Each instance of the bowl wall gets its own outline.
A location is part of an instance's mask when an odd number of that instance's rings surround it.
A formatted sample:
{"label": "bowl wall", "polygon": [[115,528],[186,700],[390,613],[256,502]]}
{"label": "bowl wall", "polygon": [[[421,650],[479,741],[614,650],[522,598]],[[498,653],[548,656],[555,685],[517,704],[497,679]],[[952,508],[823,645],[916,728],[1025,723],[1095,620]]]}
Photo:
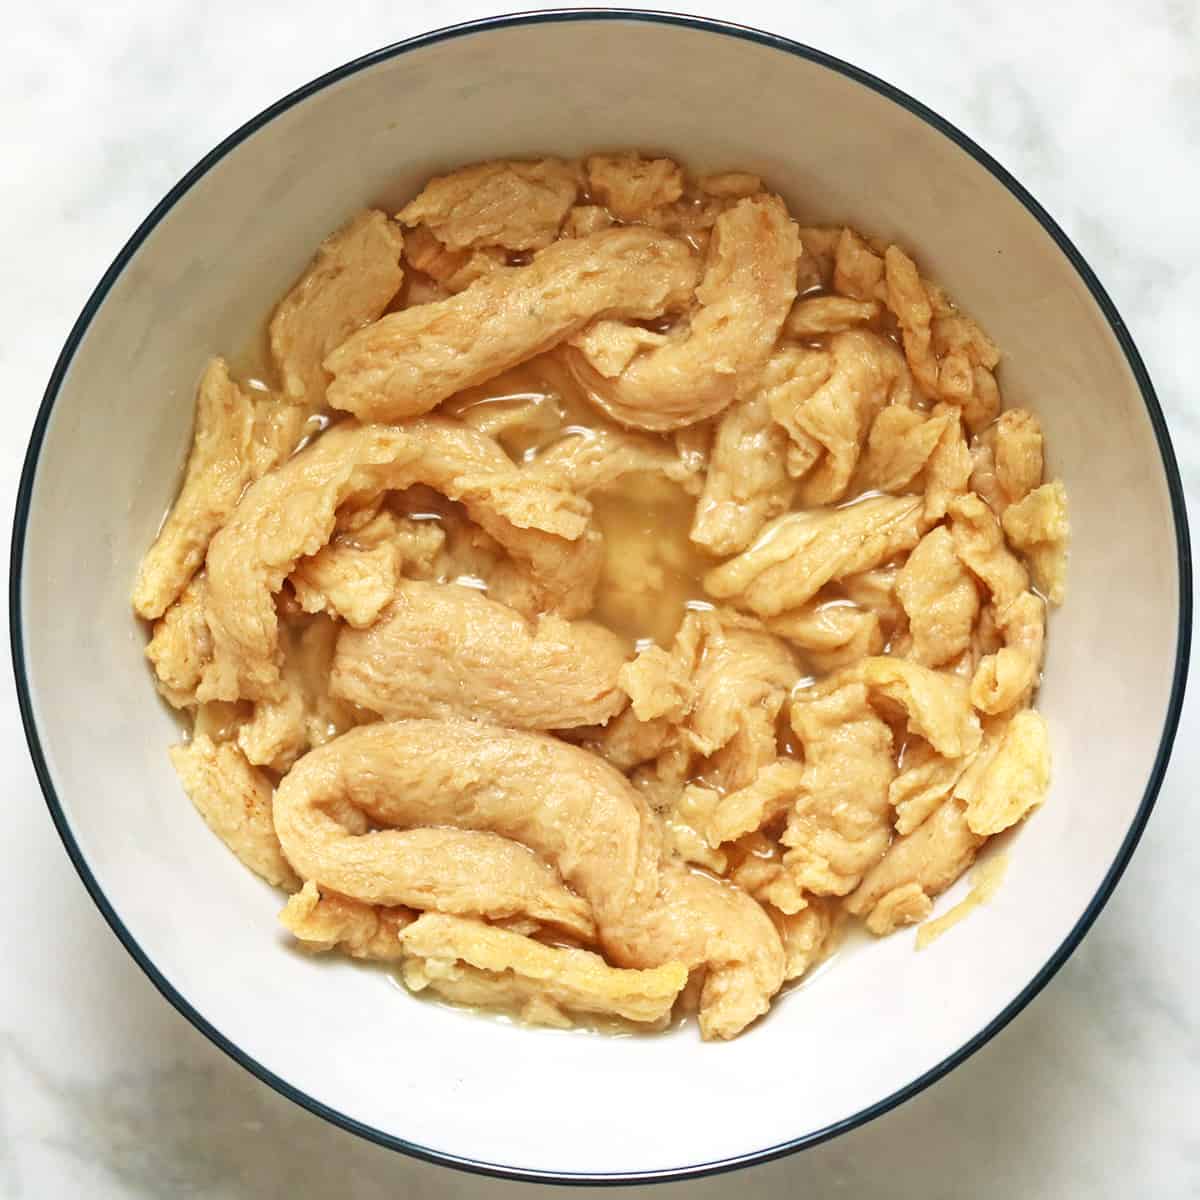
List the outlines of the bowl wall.
{"label": "bowl wall", "polygon": [[[19,599],[29,706],[66,831],[120,922],[168,987],[260,1069],[346,1120],[438,1155],[527,1173],[645,1175],[737,1159],[817,1134],[905,1090],[988,1029],[1047,966],[1091,907],[1136,823],[1169,719],[1181,613],[1175,514],[1153,422],[1123,348],[1088,285],[1032,212],[983,164],[923,118],[854,78],[775,46],[669,21],[594,19],[492,27],[419,45],[333,80],[243,136],[175,199],[132,252],[84,328],[53,403],[32,478]],[[1053,730],[1054,784],[1046,806],[1008,840],[1009,875],[995,900],[926,951],[914,954],[912,933],[851,945],[732,1045],[700,1045],[693,1028],[649,1038],[532,1031],[409,999],[382,971],[293,953],[275,920],[281,899],[229,856],[184,798],[164,753],[179,731],[151,686],[128,596],[137,565],[174,493],[190,435],[193,389],[208,356],[238,351],[326,234],[362,205],[398,206],[432,172],[475,159],[630,147],[669,152],[693,167],[737,167],[761,173],[805,222],[838,221],[902,241],[1002,347],[1005,403],[1035,409],[1046,429],[1050,470],[1067,481],[1074,531],[1067,606],[1053,617],[1041,706]]]}

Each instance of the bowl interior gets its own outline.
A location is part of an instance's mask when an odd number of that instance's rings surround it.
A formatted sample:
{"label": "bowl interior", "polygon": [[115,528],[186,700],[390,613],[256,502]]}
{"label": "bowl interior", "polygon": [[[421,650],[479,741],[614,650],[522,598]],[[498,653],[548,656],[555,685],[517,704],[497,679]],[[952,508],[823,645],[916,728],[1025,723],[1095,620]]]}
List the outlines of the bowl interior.
{"label": "bowl interior", "polygon": [[[844,74],[775,47],[674,23],[595,18],[484,29],[415,47],[330,83],[241,138],[180,196],[134,250],[85,328],[46,425],[30,503],[19,604],[30,701],[55,794],[84,860],[127,931],[171,988],[260,1067],[349,1120],[429,1151],[517,1171],[583,1174],[669,1172],[754,1154],[848,1120],[914,1082],[981,1033],[1035,978],[1087,911],[1138,815],[1169,709],[1180,612],[1174,517],[1159,447],[1136,381],[1111,327],[1076,270],[1032,214],[981,164],[922,118]],[[433,171],[469,160],[632,146],[671,152],[693,167],[738,167],[761,173],[804,221],[844,221],[909,244],[928,272],[990,331],[1006,355],[1001,377],[1006,403],[1034,408],[1046,429],[1050,469],[1067,481],[1074,531],[1067,606],[1053,617],[1041,706],[1053,730],[1054,784],[1046,806],[1009,840],[1009,875],[993,902],[921,954],[910,931],[880,942],[855,941],[734,1044],[700,1045],[693,1028],[651,1038],[531,1031],[410,999],[382,971],[293,953],[275,920],[281,898],[248,874],[207,830],[179,789],[164,752],[179,730],[153,691],[127,598],[137,564],[174,492],[189,437],[193,388],[208,356],[239,349],[324,235],[362,205],[397,206]]]}

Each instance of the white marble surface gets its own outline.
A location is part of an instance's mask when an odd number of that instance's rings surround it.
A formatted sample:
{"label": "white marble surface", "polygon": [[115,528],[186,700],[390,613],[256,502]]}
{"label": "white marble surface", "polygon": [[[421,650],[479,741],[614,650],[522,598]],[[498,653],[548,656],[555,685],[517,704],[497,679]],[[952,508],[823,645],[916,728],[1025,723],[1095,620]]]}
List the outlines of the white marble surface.
{"label": "white marble surface", "polygon": [[[98,917],[59,845],[28,763],[8,678],[0,698],[0,788],[7,814],[0,896],[0,1195],[7,1197],[384,1197],[515,1196],[527,1190],[414,1163],[328,1126],[275,1095],[223,1056],[160,998]],[[1189,832],[1200,769],[1193,698],[1155,817],[1119,890],[1081,949],[1034,1003],[969,1063],[901,1109],[828,1145],[753,1171],[689,1186],[693,1195],[948,1197],[1180,1196],[1200,1194],[1200,967],[1200,850]],[[781,31],[853,61],[912,92],[973,135],[1032,189],[1092,261],[1130,325],[1160,391],[1191,497],[1200,483],[1200,417],[1192,382],[1200,307],[1200,251],[1194,215],[1200,183],[1200,11],[1193,0],[1084,0],[932,5],[914,0],[806,0],[806,4],[705,0],[705,12]],[[189,3],[159,0],[88,6],[54,0],[8,15],[0,87],[0,226],[5,281],[0,293],[0,391],[11,418],[0,441],[0,487],[7,513],[38,398],[69,326],[115,251],[162,193],[216,141],[282,93],[352,56],[420,30],[490,12],[489,2]]]}

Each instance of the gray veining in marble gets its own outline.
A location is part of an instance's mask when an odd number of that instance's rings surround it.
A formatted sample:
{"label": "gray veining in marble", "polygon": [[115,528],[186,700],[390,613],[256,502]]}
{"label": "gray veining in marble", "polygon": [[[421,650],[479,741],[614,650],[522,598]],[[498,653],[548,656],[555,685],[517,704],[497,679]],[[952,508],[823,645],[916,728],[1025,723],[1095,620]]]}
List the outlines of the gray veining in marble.
{"label": "gray veining in marble", "polygon": [[[161,999],[102,923],[61,850],[27,762],[8,677],[0,704],[0,788],[8,818],[0,897],[0,1194],[7,1198],[276,1197],[514,1197],[531,1190],[416,1164],[328,1126],[269,1091],[209,1044]],[[1088,939],[1055,980],[1001,1036],[943,1082],[874,1124],[804,1154],[742,1175],[687,1186],[689,1197],[764,1196],[953,1198],[1186,1196],[1200,1194],[1200,969],[1200,850],[1190,834],[1200,767],[1193,701],[1155,817],[1119,890]],[[706,0],[704,12],[775,29],[849,59],[912,92],[971,134],[1017,175],[1062,223],[1111,291],[1147,361],[1169,419],[1190,498],[1200,489],[1200,410],[1193,387],[1200,312],[1200,7],[1192,0],[959,3],[811,0],[804,4]],[[55,0],[8,14],[0,95],[0,226],[5,281],[0,293],[0,382],[10,417],[0,444],[0,483],[9,512],[29,425],[63,337],[114,252],[165,190],[220,137],[289,89],[363,51],[426,28],[488,13],[491,4],[293,0],[252,5],[151,0],[89,6]]]}

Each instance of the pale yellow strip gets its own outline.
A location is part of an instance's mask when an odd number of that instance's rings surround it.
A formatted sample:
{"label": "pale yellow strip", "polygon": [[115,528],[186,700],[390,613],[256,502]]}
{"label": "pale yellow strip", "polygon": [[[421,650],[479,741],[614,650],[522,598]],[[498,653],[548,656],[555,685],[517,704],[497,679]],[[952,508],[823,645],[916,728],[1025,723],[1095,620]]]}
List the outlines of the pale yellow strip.
{"label": "pale yellow strip", "polygon": [[978,907],[992,899],[1003,881],[1008,867],[1008,854],[998,854],[979,864],[974,868],[969,877],[973,885],[971,890],[961,902],[941,916],[925,922],[918,928],[916,938],[916,950],[923,950],[943,934],[963,920]]}

